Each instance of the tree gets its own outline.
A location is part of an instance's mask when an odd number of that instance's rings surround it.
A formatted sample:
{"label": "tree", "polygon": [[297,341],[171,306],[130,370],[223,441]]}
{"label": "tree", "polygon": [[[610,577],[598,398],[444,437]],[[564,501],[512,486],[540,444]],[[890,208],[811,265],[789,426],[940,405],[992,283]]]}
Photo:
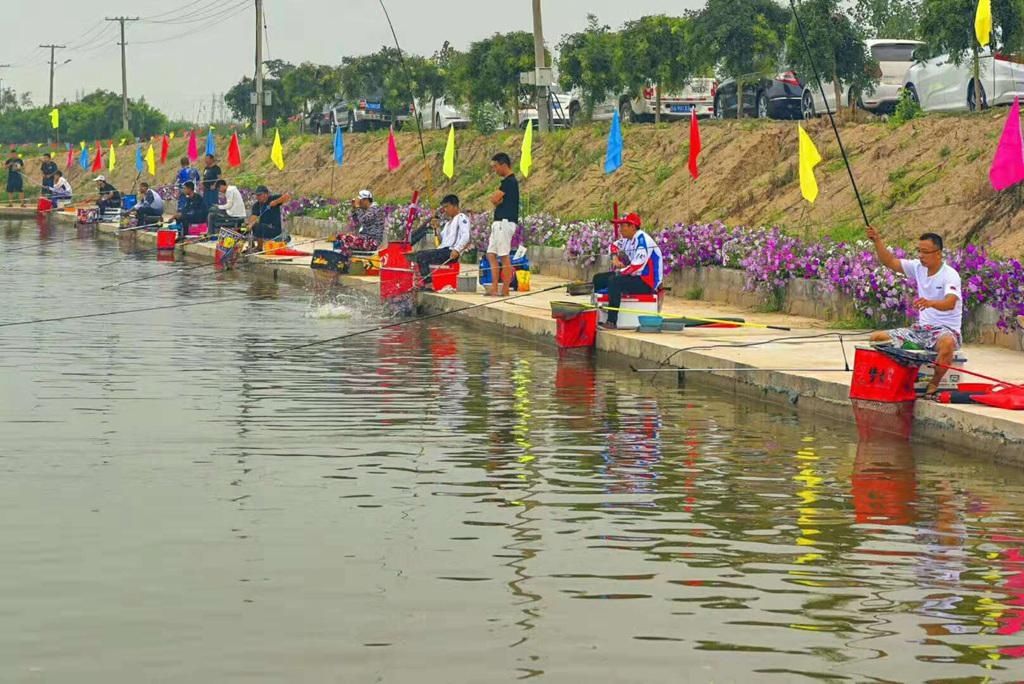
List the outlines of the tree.
{"label": "tree", "polygon": [[513,122],[518,119],[519,96],[519,73],[534,70],[534,47],[532,34],[523,31],[503,34],[496,34],[486,39],[472,43],[466,53],[457,55],[453,58],[451,89],[456,98],[472,105],[489,102],[503,106]]}
{"label": "tree", "polygon": [[[59,103],[62,139],[71,141],[84,140],[89,141],[111,139],[119,131],[121,122],[121,95],[99,89],[74,103],[65,102]],[[50,107],[42,107],[11,109],[0,116],[0,141],[19,143],[44,140],[52,134],[49,116]],[[132,122],[134,135],[146,137],[166,132],[168,123],[166,116],[141,100],[129,100],[129,117]]]}
{"label": "tree", "polygon": [[919,15],[921,0],[855,0],[851,11],[852,17],[857,25],[868,28],[871,37],[882,39],[913,39],[919,35]]}
{"label": "tree", "polygon": [[313,109],[331,105],[340,94],[341,88],[341,68],[304,62],[297,67],[286,71],[281,79],[284,92],[289,104],[307,114]]}
{"label": "tree", "polygon": [[[841,102],[842,83],[848,83],[854,93],[873,90],[877,69],[877,62],[870,56],[861,33],[848,16],[838,5],[838,0],[803,0],[797,11],[806,34],[806,44],[795,20],[791,23],[787,43],[787,56],[789,61],[805,79],[812,78],[816,70],[821,77],[832,81],[836,106]],[[854,106],[855,98],[850,97],[850,105]]]}
{"label": "tree", "polygon": [[655,86],[655,122],[660,124],[662,92],[683,88],[699,69],[699,60],[695,58],[698,50],[693,29],[695,22],[688,18],[655,15],[626,23],[620,35],[622,48],[619,52],[619,70],[625,83],[632,93],[637,93],[650,86]]}
{"label": "tree", "polygon": [[743,103],[744,84],[768,76],[777,70],[790,12],[772,0],[709,0],[697,19],[697,31],[709,41],[710,47],[706,54],[717,57],[722,72],[736,80],[737,92],[737,117],[742,118],[744,110]]}
{"label": "tree", "polygon": [[563,90],[580,89],[587,119],[592,116],[595,105],[603,100],[610,94],[616,94],[625,87],[619,67],[618,53],[621,45],[618,33],[612,32],[609,26],[600,24],[595,14],[587,14],[587,28],[582,32],[565,35],[559,45],[559,81]]}
{"label": "tree", "polygon": [[[974,75],[973,82],[975,107],[983,107],[982,83],[979,73],[979,48],[974,30],[974,20],[977,4],[977,0],[923,0],[921,8],[920,33],[931,55],[948,54],[953,63],[959,65],[970,55],[973,60]],[[993,38],[991,46],[993,50],[1016,51],[1024,45],[1024,0],[992,0]]]}
{"label": "tree", "polygon": [[425,98],[430,92],[441,88],[438,66],[432,61],[419,56],[400,54],[396,48],[384,46],[374,54],[344,58],[341,70],[341,81],[343,93],[350,99],[380,96],[384,109],[390,112],[406,112],[415,99]]}
{"label": "tree", "polygon": [[[255,109],[251,101],[251,94],[255,92],[255,84],[252,78],[245,76],[225,94],[225,102],[235,118],[242,120],[253,121],[255,117]],[[295,114],[298,110],[287,96],[283,82],[277,78],[268,77],[263,80],[264,92],[271,93],[271,105],[264,107],[264,116],[267,121],[272,121],[289,117]]]}

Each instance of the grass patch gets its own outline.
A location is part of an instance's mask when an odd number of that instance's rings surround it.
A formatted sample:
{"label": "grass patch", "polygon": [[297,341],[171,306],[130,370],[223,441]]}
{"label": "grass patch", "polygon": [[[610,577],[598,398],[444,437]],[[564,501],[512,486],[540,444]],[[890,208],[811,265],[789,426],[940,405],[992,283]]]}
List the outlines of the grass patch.
{"label": "grass patch", "polygon": [[662,164],[656,168],[654,175],[655,184],[660,185],[662,184],[674,175],[674,170],[670,165]]}
{"label": "grass patch", "polygon": [[967,154],[966,158],[968,162],[973,162],[982,156],[984,150],[976,149],[971,151],[971,152]]}
{"label": "grass patch", "polygon": [[904,167],[891,172],[888,175],[888,181],[891,183],[896,183],[903,179],[909,172],[910,169],[908,167]]}
{"label": "grass patch", "polygon": [[853,222],[843,223],[831,227],[822,232],[822,237],[827,237],[837,242],[853,243],[865,239],[865,229],[861,223]]}
{"label": "grass patch", "polygon": [[830,322],[828,328],[836,330],[853,330],[874,329],[878,327],[873,321],[863,314],[855,314],[854,316]]}
{"label": "grass patch", "polygon": [[942,158],[948,158],[951,154],[951,148],[948,146],[944,146],[939,152],[939,156]]}
{"label": "grass patch", "polygon": [[683,298],[689,300],[702,300],[704,297],[704,287],[697,286],[685,291],[683,294]]}

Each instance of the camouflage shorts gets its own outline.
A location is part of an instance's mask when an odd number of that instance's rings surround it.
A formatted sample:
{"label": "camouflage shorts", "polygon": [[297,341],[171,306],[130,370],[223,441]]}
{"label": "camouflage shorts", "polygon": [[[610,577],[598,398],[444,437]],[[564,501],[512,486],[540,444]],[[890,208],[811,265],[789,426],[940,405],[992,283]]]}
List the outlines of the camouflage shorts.
{"label": "camouflage shorts", "polygon": [[942,326],[914,325],[908,328],[901,328],[888,331],[888,335],[898,344],[910,342],[928,351],[935,351],[938,340],[946,335],[952,335],[955,341],[955,348],[960,349],[962,342],[961,335],[952,329]]}

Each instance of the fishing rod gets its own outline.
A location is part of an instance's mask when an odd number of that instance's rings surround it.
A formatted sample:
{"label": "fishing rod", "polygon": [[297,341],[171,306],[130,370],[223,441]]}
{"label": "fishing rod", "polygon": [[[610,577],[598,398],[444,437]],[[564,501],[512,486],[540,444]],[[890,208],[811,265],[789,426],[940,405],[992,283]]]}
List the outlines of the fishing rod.
{"label": "fishing rod", "polygon": [[844,373],[853,372],[849,369],[829,368],[765,368],[743,367],[699,368],[640,368],[630,365],[630,369],[635,373],[679,373],[702,372],[833,372]]}
{"label": "fishing rod", "polygon": [[182,303],[169,305],[120,310],[88,314],[83,314],[50,318],[0,323],[0,328],[15,327],[28,325],[105,317],[135,313],[156,311],[185,308],[213,304],[221,304],[242,301],[248,301],[248,297],[233,298],[213,300],[205,300],[200,302]]}
{"label": "fishing rod", "polygon": [[595,309],[607,311],[613,311],[643,315],[655,316],[667,319],[681,319],[694,320],[706,323],[720,324],[738,327],[745,327],[763,329],[768,329],[791,332],[791,328],[787,327],[727,320],[725,319],[705,318],[692,315],[682,314],[671,314],[626,308],[605,306],[597,306],[579,305],[589,309]]}
{"label": "fishing rod", "polygon": [[787,346],[807,344],[803,340],[823,340],[829,337],[837,337],[840,345],[844,360],[844,364],[849,370],[849,362],[844,340],[868,334],[872,331],[856,332],[829,332],[810,335],[787,336],[742,343],[733,343],[710,345],[704,345],[679,349],[673,352],[660,363],[663,367],[679,354],[686,352],[708,351],[719,349],[741,349],[774,344],[789,345]]}
{"label": "fishing rod", "polygon": [[[809,46],[809,41],[802,21],[797,10],[797,0],[790,0],[791,9],[810,65],[823,100],[827,114],[836,138],[863,219],[866,226],[870,226],[870,221],[867,215],[845,147],[831,110],[828,106],[827,99],[820,75]],[[838,110],[840,104],[838,100],[834,106]]]}
{"label": "fishing rod", "polygon": [[498,299],[493,299],[477,304],[437,313],[408,319],[394,323],[363,330],[331,338],[324,339],[278,351],[267,356],[276,357],[291,352],[340,341],[406,325],[430,320],[453,314],[499,304],[525,297],[564,288],[569,283],[563,283],[556,286]]}

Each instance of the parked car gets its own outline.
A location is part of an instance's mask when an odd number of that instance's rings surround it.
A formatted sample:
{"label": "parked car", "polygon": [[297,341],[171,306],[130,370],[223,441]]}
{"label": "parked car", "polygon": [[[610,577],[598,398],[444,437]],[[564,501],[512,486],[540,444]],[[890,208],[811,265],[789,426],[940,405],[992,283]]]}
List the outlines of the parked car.
{"label": "parked car", "polygon": [[399,130],[405,122],[409,121],[414,111],[414,105],[411,104],[403,110],[396,112],[389,111],[383,107],[383,95],[377,94],[356,99],[342,105],[345,109],[341,113],[335,109],[333,117],[334,126],[342,126],[351,132],[364,132],[370,130],[387,128],[392,125]]}
{"label": "parked car", "polygon": [[328,108],[321,111],[315,111],[310,113],[307,120],[307,127],[309,131],[315,134],[333,133],[334,128],[331,109]]}
{"label": "parked car", "polygon": [[[842,84],[840,107],[850,107],[851,100],[860,107],[875,114],[890,113],[894,111],[904,84],[904,75],[914,62],[914,54],[924,43],[913,40],[879,40],[866,40],[867,46],[873,58],[878,62],[879,68],[875,75],[878,80],[872,93],[856,93],[852,87]],[[835,90],[832,83],[823,83],[826,96],[824,101],[816,82],[809,82],[805,86],[802,98],[802,109],[804,118],[810,118],[826,112],[826,102],[828,111],[835,113]]]}
{"label": "parked car", "polygon": [[[780,73],[771,79],[754,79],[744,82],[743,103],[744,116],[752,118],[792,119],[801,117],[801,102],[804,86],[794,71],[788,70]],[[727,79],[719,84],[715,93],[714,110],[715,118],[737,118],[738,108],[737,83],[735,79]]]}
{"label": "parked car", "polygon": [[[972,56],[966,53],[958,66],[952,62],[948,54],[913,64],[905,73],[904,86],[911,98],[915,99],[925,111],[972,111],[976,109]],[[1015,97],[1024,97],[1024,60],[1021,56],[992,52],[986,47],[980,53],[981,95],[981,109],[993,105],[1007,105],[1012,103]]]}
{"label": "parked car", "polygon": [[432,101],[418,101],[414,103],[416,114],[420,119],[421,125],[424,129],[447,129],[451,124],[458,128],[466,128],[470,123],[470,119],[467,113],[460,108],[447,102],[446,98],[442,97]]}
{"label": "parked car", "polygon": [[[714,78],[693,78],[686,87],[677,92],[663,94],[661,103],[663,120],[673,120],[688,119],[692,110],[696,110],[698,117],[711,117],[714,113],[714,96],[717,85]],[[623,122],[654,121],[657,102],[657,93],[656,86],[652,85],[645,88],[637,98],[632,98],[627,94],[609,98],[595,106],[592,116],[593,120],[610,120],[617,109]],[[584,110],[582,98],[578,94],[570,97],[566,111],[571,123],[579,119]]]}

